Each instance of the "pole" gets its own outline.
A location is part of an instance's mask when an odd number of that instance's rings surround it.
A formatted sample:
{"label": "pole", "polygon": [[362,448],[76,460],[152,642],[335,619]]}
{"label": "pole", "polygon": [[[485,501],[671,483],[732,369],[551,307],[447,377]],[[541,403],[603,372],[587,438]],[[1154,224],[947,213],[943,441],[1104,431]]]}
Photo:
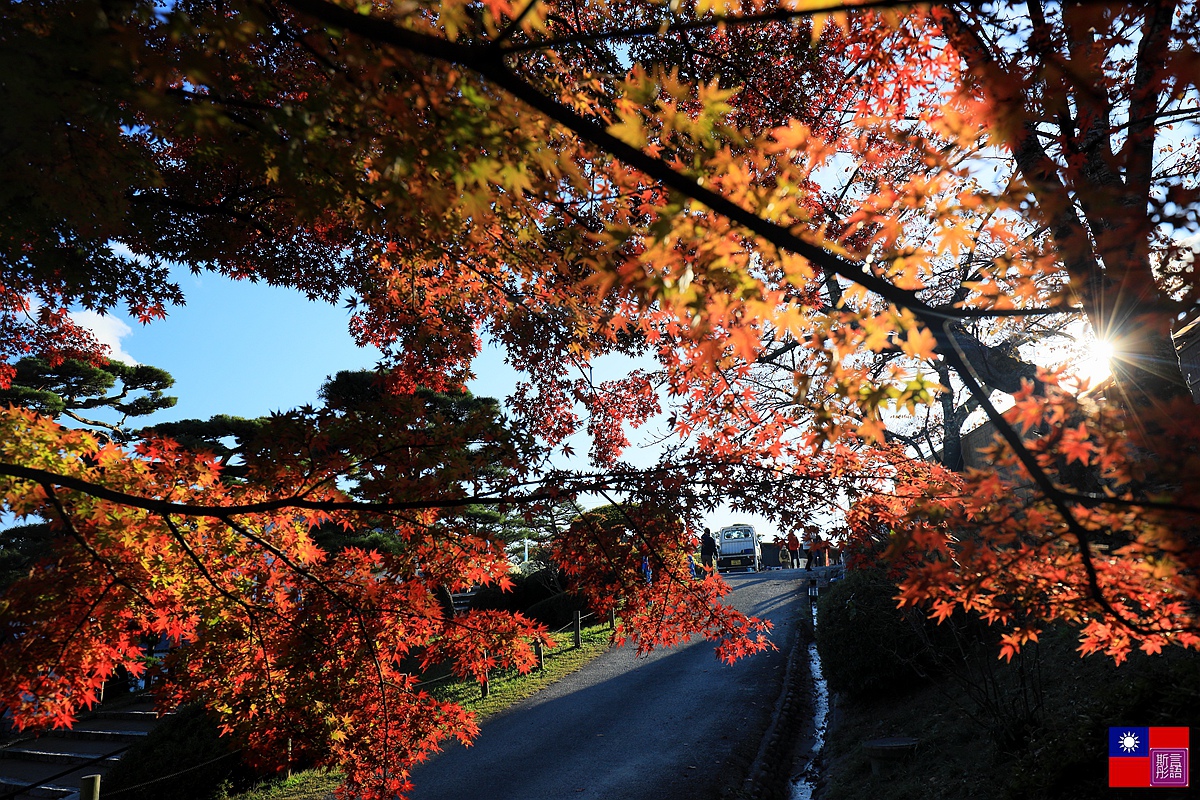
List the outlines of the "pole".
{"label": "pole", "polygon": [[578,649],[581,647],[581,612],[577,611],[574,614],[574,647]]}
{"label": "pole", "polygon": [[544,671],[544,651],[540,640],[534,640],[534,651],[537,662],[537,668]]}
{"label": "pole", "polygon": [[82,776],[80,783],[80,800],[99,800],[100,796],[100,786],[101,776],[97,774]]}

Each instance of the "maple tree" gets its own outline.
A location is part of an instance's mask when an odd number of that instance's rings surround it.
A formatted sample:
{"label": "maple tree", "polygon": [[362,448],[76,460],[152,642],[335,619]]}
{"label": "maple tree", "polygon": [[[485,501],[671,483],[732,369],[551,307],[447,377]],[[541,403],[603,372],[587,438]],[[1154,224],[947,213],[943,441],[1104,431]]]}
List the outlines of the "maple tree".
{"label": "maple tree", "polygon": [[[624,499],[624,523],[585,516],[553,540],[556,555],[596,606],[622,602],[622,635],[647,648],[703,632],[731,659],[766,647],[761,624],[721,605],[722,582],[682,571],[689,524],[720,503],[771,514],[782,530],[808,531],[837,513],[862,551],[887,553],[902,576],[901,599],[943,617],[963,608],[1004,627],[1007,655],[1057,620],[1080,627],[1084,652],[1200,646],[1195,454],[1196,418],[1170,337],[1172,320],[1196,301],[1183,238],[1196,230],[1197,5],[1189,2],[1048,4],[712,3],[427,2],[347,5],[331,0],[152,3],[76,1],[5,5],[0,63],[9,114],[0,123],[0,149],[13,177],[0,196],[2,382],[20,355],[101,360],[103,350],[68,318],[68,307],[126,308],[148,322],[182,299],[168,263],[283,285],[335,303],[351,295],[353,335],[382,349],[387,388],[368,409],[302,409],[273,418],[235,477],[215,458],[153,435],[123,448],[23,410],[0,411],[0,493],[9,512],[47,520],[62,536],[56,555],[4,596],[0,691],[19,724],[67,724],[118,664],[136,671],[144,633],[186,640],[168,676],[172,699],[202,699],[265,765],[279,766],[280,742],[347,767],[348,787],[372,797],[404,792],[409,768],[448,736],[473,736],[470,717],[420,690],[420,670],[438,661],[473,676],[499,664],[527,668],[542,630],[519,616],[487,611],[450,618],[436,600],[438,588],[507,581],[503,548],[456,512],[475,503],[536,514],[589,491]],[[1115,381],[1098,400],[1015,350],[1068,318],[1084,320],[1119,348]],[[905,451],[903,417],[940,405],[946,453],[977,406],[1005,436],[992,455],[1001,472],[959,474]],[[484,407],[451,417],[428,393],[459,394],[486,334],[524,375],[503,425]],[[677,440],[650,469],[622,462],[630,430],[666,412]],[[395,551],[323,550],[311,532],[329,526],[390,532]],[[580,429],[591,435],[590,470],[554,469],[548,457]],[[590,366],[613,354],[649,365],[620,380],[595,382]],[[314,664],[312,643],[333,641],[337,651]],[[993,391],[1014,399],[1001,416]]]}

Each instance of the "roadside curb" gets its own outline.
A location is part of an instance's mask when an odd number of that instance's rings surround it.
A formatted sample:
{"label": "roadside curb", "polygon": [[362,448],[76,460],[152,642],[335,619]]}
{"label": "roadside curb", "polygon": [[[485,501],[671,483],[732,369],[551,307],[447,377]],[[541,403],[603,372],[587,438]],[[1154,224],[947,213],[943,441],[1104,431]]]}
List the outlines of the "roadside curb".
{"label": "roadside curb", "polygon": [[808,605],[803,597],[798,613],[800,617],[789,640],[787,662],[781,689],[768,726],[742,787],[742,796],[751,800],[789,800],[793,749],[804,722],[803,712],[806,708],[811,678],[806,667],[807,648],[812,638],[811,624],[808,620]]}

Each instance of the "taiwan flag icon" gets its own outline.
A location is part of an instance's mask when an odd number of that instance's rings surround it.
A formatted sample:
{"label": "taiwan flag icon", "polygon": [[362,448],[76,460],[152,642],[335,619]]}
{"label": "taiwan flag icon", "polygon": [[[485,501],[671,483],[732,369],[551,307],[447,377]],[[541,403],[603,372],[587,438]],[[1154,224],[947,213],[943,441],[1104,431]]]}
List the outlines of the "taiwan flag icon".
{"label": "taiwan flag icon", "polygon": [[1124,726],[1109,728],[1109,787],[1187,787],[1189,783],[1189,727],[1152,727]]}

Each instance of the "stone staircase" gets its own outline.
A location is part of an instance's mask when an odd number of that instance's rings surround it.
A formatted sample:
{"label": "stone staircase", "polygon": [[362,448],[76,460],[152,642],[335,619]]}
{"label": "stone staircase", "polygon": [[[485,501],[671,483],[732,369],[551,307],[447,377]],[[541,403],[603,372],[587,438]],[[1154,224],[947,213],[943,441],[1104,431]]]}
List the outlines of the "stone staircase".
{"label": "stone staircase", "polygon": [[473,598],[479,591],[479,587],[475,587],[467,591],[451,594],[454,608],[456,614],[463,613],[469,609]]}
{"label": "stone staircase", "polygon": [[149,734],[159,721],[151,701],[135,699],[116,708],[102,708],[81,718],[72,729],[45,732],[39,736],[14,738],[0,745],[0,800],[30,800],[35,797],[47,800],[68,800],[78,794],[81,778],[86,775],[104,774],[111,765],[119,760],[130,744]]}

